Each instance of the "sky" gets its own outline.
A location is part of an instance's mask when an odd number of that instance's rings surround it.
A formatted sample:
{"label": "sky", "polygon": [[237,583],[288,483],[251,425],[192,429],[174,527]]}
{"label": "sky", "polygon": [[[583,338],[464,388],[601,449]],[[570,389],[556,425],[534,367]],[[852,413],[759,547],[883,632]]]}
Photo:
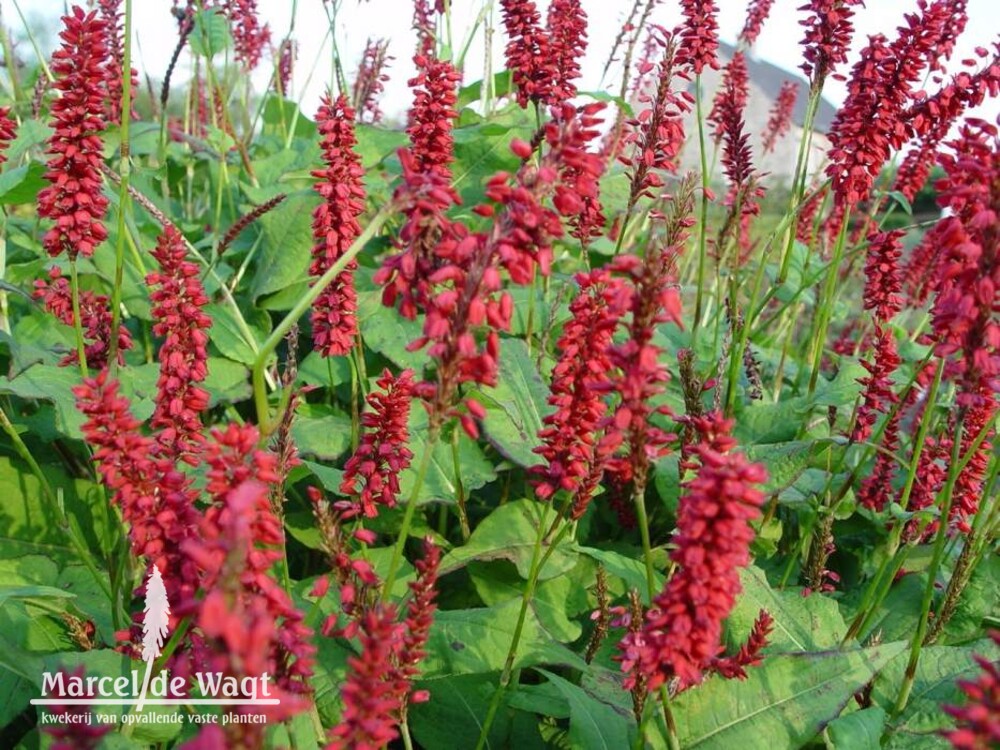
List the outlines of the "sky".
{"label": "sky", "polygon": [[[368,37],[389,39],[392,61],[381,107],[389,115],[401,116],[411,104],[407,81],[413,74],[412,56],[416,37],[411,29],[412,7],[410,0],[340,0],[337,42],[349,81],[353,77]],[[293,38],[299,43],[299,55],[292,87],[293,97],[302,101],[303,112],[311,117],[330,81],[328,25],[322,0],[257,0],[261,17],[270,25],[275,43],[285,36],[294,20]],[[581,0],[589,18],[589,44],[579,88],[582,92],[618,87],[620,68],[615,69],[602,84],[600,74],[629,7],[631,0]],[[176,23],[170,15],[171,0],[133,0],[135,53],[140,71],[148,71],[155,81],[160,79],[176,43]],[[801,64],[802,11],[796,10],[806,0],[776,0],[753,54],[792,72]],[[868,7],[858,11],[850,67],[869,34],[883,32],[891,38],[904,13],[916,9],[916,0],[868,0]],[[957,45],[954,62],[970,56],[975,46],[989,46],[1000,38],[1000,2],[996,0],[968,0],[969,25]],[[493,21],[498,30],[493,43],[494,72],[502,68],[504,42],[498,0],[453,0],[452,27],[454,45],[462,45],[477,18],[494,6]],[[31,26],[52,30],[65,6],[63,0],[19,0]],[[721,39],[733,42],[744,22],[746,0],[718,0]],[[486,52],[481,26],[466,54],[465,83],[482,79]],[[651,19],[671,29],[681,19],[678,0],[661,0]],[[0,0],[4,23],[13,26],[17,37],[20,23],[11,0]],[[825,95],[836,105],[842,101],[846,91],[844,82],[828,80]],[[975,114],[995,121],[1000,109],[999,102],[988,103]],[[253,80],[260,87],[266,86],[271,68],[264,62]],[[548,0],[538,0],[543,12]],[[307,84],[310,68],[315,70]]]}

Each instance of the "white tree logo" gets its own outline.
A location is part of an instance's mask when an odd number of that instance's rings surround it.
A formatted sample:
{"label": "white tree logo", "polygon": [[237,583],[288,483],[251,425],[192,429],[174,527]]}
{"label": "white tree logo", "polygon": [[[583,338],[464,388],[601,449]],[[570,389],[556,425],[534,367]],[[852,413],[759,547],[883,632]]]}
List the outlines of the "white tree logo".
{"label": "white tree logo", "polygon": [[151,564],[151,571],[146,585],[143,624],[142,628],[143,636],[142,658],[146,664],[145,674],[140,695],[135,710],[142,711],[150,679],[153,663],[160,654],[168,629],[170,610],[169,602],[160,572],[155,564]]}

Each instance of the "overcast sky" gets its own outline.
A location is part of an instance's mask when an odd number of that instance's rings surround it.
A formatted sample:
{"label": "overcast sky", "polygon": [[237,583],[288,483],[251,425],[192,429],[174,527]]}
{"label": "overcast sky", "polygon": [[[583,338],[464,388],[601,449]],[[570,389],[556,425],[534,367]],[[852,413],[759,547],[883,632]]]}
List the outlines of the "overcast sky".
{"label": "overcast sky", "polygon": [[[413,72],[411,59],[416,39],[410,28],[412,13],[411,0],[342,0],[338,24],[338,43],[348,78],[352,77],[369,36],[389,39],[393,60],[381,108],[390,115],[399,115],[408,108],[410,97],[406,82]],[[329,41],[323,42],[328,27],[322,0],[297,0],[293,35],[299,44],[299,58],[293,82],[294,96],[302,96],[304,112],[311,117],[330,78]],[[161,77],[176,42],[176,23],[170,15],[171,0],[133,0],[139,69],[150,72],[155,81]],[[788,70],[796,70],[801,61],[802,13],[796,9],[806,0],[776,0],[753,54]],[[621,0],[582,0],[590,20],[588,53],[584,63],[580,90],[599,89],[601,71],[631,1]],[[954,67],[977,46],[991,46],[1000,31],[1000,0],[968,0],[970,22],[956,50]],[[891,37],[904,12],[915,9],[916,0],[869,0],[857,17],[853,60],[868,34],[883,32]],[[257,0],[261,16],[270,26],[276,43],[287,33],[292,17],[292,0]],[[453,0],[453,31],[456,45],[460,44],[477,17],[491,0]],[[720,33],[724,40],[733,41],[743,25],[746,2],[742,0],[718,0]],[[63,0],[19,0],[32,24],[52,27],[65,6]],[[483,34],[477,33],[466,59],[465,81],[471,82],[482,78],[484,55]],[[654,13],[653,20],[670,28],[679,21],[678,0],[663,0]],[[495,71],[502,68],[504,38],[497,0],[494,22],[498,29],[494,44]],[[4,22],[17,28],[19,22],[11,0],[0,0]],[[835,104],[843,100],[845,84],[832,80],[827,83],[826,94]],[[995,120],[1000,107],[992,101],[979,114]],[[266,85],[270,69],[265,61],[255,80],[261,86]],[[309,86],[304,87],[308,71],[316,60],[320,60]],[[603,87],[617,86],[618,70]],[[547,0],[541,0],[540,7],[547,7]]]}

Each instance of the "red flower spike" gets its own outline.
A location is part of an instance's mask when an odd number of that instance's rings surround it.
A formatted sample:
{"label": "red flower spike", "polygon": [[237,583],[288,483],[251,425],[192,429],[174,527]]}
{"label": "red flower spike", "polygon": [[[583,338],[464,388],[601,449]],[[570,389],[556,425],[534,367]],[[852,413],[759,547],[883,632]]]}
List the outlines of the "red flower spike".
{"label": "red flower spike", "polygon": [[[112,315],[109,308],[109,297],[83,289],[79,295],[80,312],[84,338],[86,363],[89,368],[100,370],[105,368],[108,360]],[[49,269],[49,281],[38,280],[34,282],[33,298],[41,301],[47,311],[69,327],[75,325],[70,282],[56,265]],[[118,336],[118,364],[124,364],[124,352],[132,348],[133,344],[129,330],[121,324]],[[60,361],[61,367],[78,363],[78,352],[74,349]]]}
{"label": "red flower spike", "polygon": [[[106,26],[106,45],[109,53],[106,73],[108,96],[107,118],[109,122],[120,124],[122,120],[124,53],[123,26],[121,8],[121,0],[98,0],[98,5]],[[130,80],[132,109],[131,116],[136,117],[134,106],[138,89],[138,73],[133,67],[130,72]]]}
{"label": "red flower spike", "polygon": [[805,60],[801,68],[815,89],[840,65],[846,62],[848,51],[854,31],[853,18],[857,6],[864,6],[864,0],[810,0],[798,10],[808,12],[810,17],[799,23],[807,30],[801,43],[804,48],[803,56]]}
{"label": "red flower spike", "polygon": [[108,237],[103,223],[108,203],[102,189],[103,142],[98,134],[105,128],[106,68],[108,61],[108,51],[105,43],[107,31],[105,22],[94,12],[87,14],[75,5],[71,13],[63,17],[62,46],[53,53],[51,66],[59,96],[51,106],[53,134],[49,140],[50,157],[45,178],[50,184],[38,193],[38,215],[55,221],[55,225],[44,234],[42,244],[53,258],[65,252],[72,261],[79,254],[89,258],[98,245]]}
{"label": "red flower spike", "polygon": [[721,141],[726,130],[727,126],[725,121],[726,113],[734,110],[741,113],[745,110],[749,95],[749,76],[745,54],[737,51],[723,69],[722,78],[714,99],[712,108],[707,118],[708,122],[714,125],[712,135],[717,144]]}
{"label": "red flower spike", "polygon": [[10,116],[11,107],[0,107],[0,166],[7,161],[6,150],[9,144],[16,136],[16,123]]}
{"label": "red flower spike", "polygon": [[970,520],[976,515],[983,496],[984,484],[993,450],[991,439],[995,434],[993,423],[998,406],[995,396],[983,400],[981,404],[968,408],[962,434],[961,455],[966,456],[972,451],[974,442],[985,429],[986,435],[979,447],[971,456],[965,467],[956,478],[952,505],[949,521],[953,528],[963,534],[968,534],[971,530]]}
{"label": "red flower spike", "polygon": [[264,51],[270,41],[270,30],[267,24],[261,25],[258,17],[256,0],[222,0],[221,8],[229,20],[235,49],[235,58],[243,67],[245,71],[251,71],[257,66]]}
{"label": "red flower spike", "polygon": [[[974,656],[982,671],[974,680],[958,680],[958,686],[966,696],[966,703],[962,706],[945,706],[944,710],[956,719],[957,729],[943,733],[956,750],[986,750],[1000,746],[1000,665],[982,656]],[[990,636],[996,644],[1000,645],[1000,631],[992,630]]]}
{"label": "red flower spike", "polygon": [[900,448],[899,431],[899,412],[897,411],[889,420],[884,429],[881,442],[881,449],[876,456],[874,465],[870,474],[863,482],[858,492],[857,498],[860,505],[876,512],[882,512],[892,500],[894,490],[892,482],[897,470],[897,463],[893,454]]}
{"label": "red flower spike", "polygon": [[457,106],[457,88],[461,80],[461,75],[450,62],[419,55],[413,59],[419,74],[408,82],[414,93],[414,101],[409,113],[407,130],[410,140],[415,170],[437,172],[446,181],[450,181],[451,175],[450,165],[454,159],[453,126],[458,117]]}
{"label": "red flower spike", "polygon": [[581,76],[580,61],[586,52],[587,44],[587,17],[580,0],[552,0],[547,14],[547,30],[550,42],[549,47],[557,77],[552,84],[551,93],[547,101],[552,105],[560,104],[576,96],[577,89],[573,81]]}
{"label": "red flower spike", "polygon": [[[549,102],[553,94],[553,86],[555,82],[565,83],[552,50],[549,36],[541,25],[539,12],[533,0],[501,0],[503,22],[509,40],[506,49],[507,68],[512,71],[518,104],[525,109],[530,101],[542,104]],[[565,47],[559,51],[560,56],[572,54],[572,47]]]}
{"label": "red flower spike", "polygon": [[277,70],[275,79],[276,93],[283,97],[290,97],[293,68],[298,55],[298,43],[291,39],[283,39],[279,47]]}
{"label": "red flower spike", "polygon": [[894,383],[890,376],[898,369],[901,362],[896,349],[895,338],[892,331],[877,321],[875,327],[875,342],[872,348],[871,361],[862,360],[862,365],[869,373],[868,377],[859,378],[858,382],[863,386],[863,402],[859,409],[852,438],[856,441],[866,441],[871,435],[879,413],[884,414],[889,412],[898,399],[893,390]]}
{"label": "red flower spike", "polygon": [[888,232],[877,232],[869,235],[865,270],[864,309],[872,311],[877,321],[884,323],[890,321],[902,308],[902,299],[900,295],[902,283],[899,261],[902,254],[901,240],[905,233],[902,229]]}
{"label": "red flower spike", "polygon": [[384,39],[373,40],[369,38],[356,74],[352,92],[352,106],[356,113],[358,122],[379,123],[383,117],[378,101],[380,95],[384,90],[384,85],[390,78],[385,72],[393,58],[387,54],[389,42]]}
{"label": "red flower spike", "polygon": [[[413,456],[407,445],[409,435],[407,426],[413,390],[412,370],[405,370],[397,379],[386,369],[377,383],[382,392],[373,392],[366,398],[372,410],[364,413],[361,419],[364,430],[360,444],[346,464],[340,490],[343,495],[358,497],[362,514],[370,518],[378,516],[377,506],[395,507],[399,491],[399,474],[409,466]],[[357,485],[360,479],[361,485],[360,492]]]}
{"label": "red flower spike", "polygon": [[792,117],[798,93],[798,84],[792,81],[784,81],[769,115],[762,142],[762,154],[774,153],[777,142],[791,130]]}
{"label": "red flower spike", "polygon": [[200,269],[196,263],[186,260],[186,247],[182,237],[175,228],[167,226],[161,235],[153,254],[160,266],[159,270],[148,275],[146,281],[154,290],[151,295],[154,334],[165,338],[159,350],[160,372],[157,384],[156,406],[150,421],[163,456],[194,464],[198,462],[197,452],[203,441],[201,415],[209,406],[209,393],[197,385],[207,378],[208,331],[213,321],[203,310],[209,301],[200,279]]}
{"label": "red flower spike", "polygon": [[[403,643],[399,653],[399,669],[401,678],[407,682],[407,692],[414,679],[419,676],[419,663],[426,657],[426,646],[436,609],[435,601],[437,594],[436,587],[441,551],[428,536],[423,542],[423,557],[414,564],[416,571],[416,579],[409,585],[410,591]],[[418,703],[415,698],[411,693],[411,699]]]}
{"label": "red flower spike", "polygon": [[767,611],[762,609],[755,621],[747,640],[735,655],[719,658],[711,665],[710,669],[720,674],[727,679],[747,679],[746,671],[747,667],[759,665],[762,660],[762,652],[769,642],[769,636],[774,624],[774,620]]}
{"label": "red flower spike", "polygon": [[753,47],[761,31],[763,25],[770,13],[773,0],[751,0],[748,6],[746,20],[739,37],[740,43],[746,47]]}
{"label": "red flower spike", "polygon": [[700,75],[705,68],[718,69],[718,28],[717,17],[718,9],[713,0],[680,0],[684,18],[681,28],[677,60],[679,64],[689,66],[695,75]]}
{"label": "red flower spike", "polygon": [[[364,211],[365,190],[363,184],[364,171],[359,157],[354,149],[357,143],[354,128],[355,113],[343,95],[333,102],[327,94],[316,117],[325,167],[312,173],[318,180],[314,188],[324,201],[313,211],[313,233],[315,244],[312,250],[311,277],[317,278],[323,275],[351,246],[362,230],[357,219]],[[353,277],[356,262],[352,260],[338,276],[322,291],[314,304],[312,313],[313,341],[315,350],[325,357],[345,355],[353,348],[357,334],[357,301]]]}
{"label": "red flower spike", "polygon": [[654,690],[668,680],[677,678],[682,689],[697,683],[719,654],[722,623],[730,612],[741,589],[738,569],[750,563],[749,547],[754,535],[750,522],[759,516],[765,496],[757,487],[766,481],[767,473],[762,465],[749,463],[742,454],[731,453],[732,439],[727,436],[734,423],[715,413],[691,422],[706,439],[693,448],[700,464],[696,476],[686,484],[679,506],[674,551],[670,556],[679,567],[649,609],[640,633],[627,635],[619,645],[626,687],[632,686],[640,675],[648,679],[649,689]]}
{"label": "red flower spike", "polygon": [[[533,450],[546,462],[533,468],[533,472],[540,477],[535,486],[536,497],[546,501],[558,491],[576,492],[587,479],[596,486],[603,472],[603,463],[598,456],[602,427],[606,420],[607,406],[604,395],[612,385],[611,372],[612,364],[607,352],[615,332],[629,302],[629,292],[622,281],[614,278],[605,269],[577,275],[579,291],[569,308],[572,318],[565,326],[556,347],[560,355],[552,374],[551,394],[547,402],[557,410],[543,419],[545,427],[539,433],[541,445]],[[580,516],[586,506],[584,501],[578,510]]]}

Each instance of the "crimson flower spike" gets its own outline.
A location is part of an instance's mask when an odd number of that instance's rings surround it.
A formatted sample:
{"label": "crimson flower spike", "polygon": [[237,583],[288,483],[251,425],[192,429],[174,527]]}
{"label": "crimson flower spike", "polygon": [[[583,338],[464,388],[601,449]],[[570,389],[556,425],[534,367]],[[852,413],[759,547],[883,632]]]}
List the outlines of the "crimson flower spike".
{"label": "crimson flower spike", "polygon": [[672,559],[679,567],[654,601],[639,632],[627,634],[619,645],[626,688],[645,678],[651,691],[675,677],[681,690],[698,683],[721,651],[722,622],[730,613],[741,590],[739,570],[750,562],[749,548],[755,534],[749,523],[760,516],[765,496],[758,487],[768,479],[763,465],[751,463],[742,454],[732,452],[736,441],[729,436],[734,422],[715,413],[691,421],[704,439],[693,449],[699,463],[696,476],[686,484],[680,501]]}
{"label": "crimson flower spike", "polygon": [[718,9],[713,0],[681,0],[683,19],[680,34],[680,42],[677,52],[677,63],[683,66],[689,66],[694,75],[700,75],[705,68],[718,69],[718,28],[717,17]]}
{"label": "crimson flower spike", "polygon": [[[365,429],[358,447],[346,464],[340,490],[343,495],[358,497],[363,515],[370,518],[378,516],[377,506],[395,507],[399,491],[399,474],[409,466],[413,456],[407,445],[409,436],[408,420],[413,389],[413,371],[405,370],[397,379],[386,369],[376,383],[380,389],[366,397],[371,409],[361,416],[362,425]],[[362,486],[358,490],[359,479]]]}
{"label": "crimson flower spike", "polygon": [[3,165],[7,160],[6,150],[9,144],[16,136],[16,123],[10,116],[11,107],[2,107],[0,110],[0,165]]}
{"label": "crimson flower spike", "polygon": [[547,17],[547,30],[550,42],[550,51],[557,76],[547,103],[554,105],[564,102],[576,96],[577,89],[573,81],[581,76],[580,61],[586,52],[587,44],[587,16],[582,6],[581,0],[552,0]]}
{"label": "crimson flower spike", "polygon": [[744,26],[739,36],[739,41],[741,45],[747,48],[753,47],[761,31],[763,25],[770,13],[773,4],[773,0],[751,0],[747,9],[747,14]]}
{"label": "crimson flower spike", "polygon": [[[507,68],[512,71],[518,104],[525,109],[530,101],[541,105],[549,101],[552,94],[553,82],[562,80],[551,47],[551,41],[548,34],[541,26],[540,15],[536,5],[532,0],[501,0],[503,23],[509,39],[506,49]],[[568,52],[565,48],[560,54]]]}
{"label": "crimson flower spike", "polygon": [[72,261],[79,254],[89,258],[98,245],[108,237],[104,223],[108,202],[102,190],[103,143],[98,133],[105,129],[106,68],[108,60],[106,23],[93,11],[88,14],[75,5],[69,14],[62,18],[61,47],[53,53],[51,69],[55,78],[54,87],[60,94],[51,107],[53,133],[49,140],[50,157],[45,178],[50,184],[38,193],[38,215],[55,221],[55,225],[44,234],[42,243],[48,253],[55,258],[65,252]]}
{"label": "crimson flower spike", "polygon": [[[121,0],[99,0],[98,5],[106,24],[106,43],[109,53],[106,69],[108,96],[108,107],[107,114],[109,122],[120,124],[122,119],[123,74],[124,66],[124,48],[121,6]],[[133,109],[130,116],[135,117],[134,106],[136,93],[138,89],[138,72],[132,67],[130,71],[131,100]]]}
{"label": "crimson flower spike", "polygon": [[799,9],[808,13],[808,17],[799,23],[807,30],[801,43],[804,47],[803,56],[805,60],[801,68],[809,80],[814,91],[821,89],[827,77],[840,65],[847,61],[847,54],[854,31],[853,20],[856,8],[864,5],[864,0],[811,0]]}
{"label": "crimson flower spike", "polygon": [[187,251],[183,238],[175,228],[167,226],[161,235],[153,254],[159,265],[159,270],[148,275],[146,281],[154,290],[151,295],[154,334],[164,339],[159,351],[160,371],[157,386],[156,405],[150,422],[163,455],[193,464],[198,462],[198,449],[203,442],[201,415],[209,406],[209,393],[199,385],[208,375],[208,330],[213,322],[204,309],[209,301],[200,279],[200,269],[196,263],[186,260]]}
{"label": "crimson flower spike", "polygon": [[771,110],[762,141],[762,154],[773,153],[778,141],[789,132],[792,122],[792,117],[798,93],[798,85],[792,81],[784,81],[773,106]]}
{"label": "crimson flower spike", "polygon": [[393,57],[388,55],[388,40],[380,39],[373,40],[368,38],[352,89],[352,104],[359,122],[377,123],[381,121],[383,114],[379,106],[379,97],[384,90],[384,83],[389,80],[386,70]]}
{"label": "crimson flower spike", "polygon": [[267,24],[261,25],[258,15],[256,0],[222,0],[221,8],[229,20],[234,44],[236,61],[240,63],[246,71],[252,71],[258,64],[263,53],[271,38],[270,29]]}
{"label": "crimson flower spike", "polygon": [[[982,671],[974,679],[957,681],[958,686],[965,695],[965,704],[961,706],[947,706],[943,709],[956,720],[957,728],[944,733],[955,750],[981,750],[1000,745],[1000,666],[987,658],[976,655],[975,659]],[[1000,645],[1000,631],[994,630],[989,633],[995,644]]]}
{"label": "crimson flower spike", "polygon": [[[312,251],[311,276],[318,279],[348,250],[361,231],[358,218],[364,211],[365,192],[363,182],[364,173],[360,158],[354,150],[357,141],[354,130],[355,113],[343,95],[333,102],[326,94],[316,116],[325,168],[311,173],[319,180],[314,187],[323,200],[313,213],[313,234],[315,241]],[[315,350],[325,357],[346,355],[353,348],[357,332],[357,300],[353,276],[356,262],[352,260],[315,301],[312,312],[313,342]]]}
{"label": "crimson flower spike", "polygon": [[720,85],[714,99],[712,108],[707,118],[708,122],[714,125],[713,138],[717,144],[721,141],[727,126],[724,120],[724,113],[734,110],[742,113],[745,109],[749,95],[749,76],[745,54],[738,50],[724,68]]}

